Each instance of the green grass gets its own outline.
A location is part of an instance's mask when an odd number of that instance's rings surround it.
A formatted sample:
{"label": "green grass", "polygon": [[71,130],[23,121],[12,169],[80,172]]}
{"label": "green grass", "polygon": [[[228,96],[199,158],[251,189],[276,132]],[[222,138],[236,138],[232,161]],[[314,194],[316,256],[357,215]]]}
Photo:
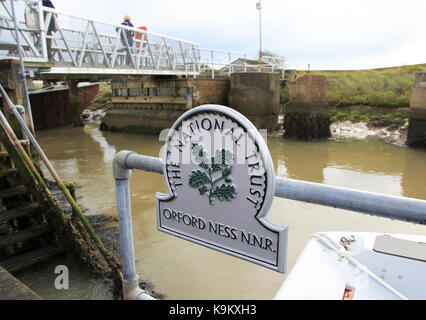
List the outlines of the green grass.
{"label": "green grass", "polygon": [[112,94],[111,85],[105,82],[103,82],[99,84],[99,91],[93,102],[94,103],[96,103],[101,104],[106,102],[111,98]]}
{"label": "green grass", "polygon": [[[414,82],[415,74],[425,69],[426,63],[419,65],[414,65],[379,69],[348,71],[311,71],[315,74],[322,74],[326,76],[328,80],[328,85],[327,98],[329,105],[337,107],[344,106],[362,105],[393,108],[410,106],[411,91],[414,86]],[[288,85],[285,88],[281,89],[280,102],[285,104],[289,99]],[[301,76],[307,72],[297,72],[297,77]]]}

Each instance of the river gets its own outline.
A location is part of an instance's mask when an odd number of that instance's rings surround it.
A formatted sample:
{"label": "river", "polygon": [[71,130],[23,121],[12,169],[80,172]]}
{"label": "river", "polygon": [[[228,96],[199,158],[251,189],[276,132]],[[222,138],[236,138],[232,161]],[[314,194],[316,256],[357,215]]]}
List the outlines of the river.
{"label": "river", "polygon": [[[157,231],[155,211],[155,192],[167,192],[163,175],[134,171],[130,180],[131,188],[133,223],[137,270],[141,279],[151,282],[156,291],[165,295],[167,299],[272,299],[286,276],[281,274]],[[394,195],[426,199],[426,152],[372,140],[330,140],[318,142],[291,141],[278,138],[268,138],[268,144],[278,176]],[[78,202],[90,214],[116,215],[114,182],[112,174],[112,159],[117,151],[130,150],[141,154],[158,157],[163,143],[158,137],[117,133],[100,132],[96,123],[87,123],[84,128],[64,128],[40,131],[36,134],[39,143],[63,180],[77,183]],[[279,198],[275,198],[268,216],[270,220],[289,226],[287,270],[290,271],[310,236],[315,232],[340,230],[349,235],[353,231],[392,233],[425,234],[426,227],[367,215]],[[92,280],[89,274],[70,260],[53,262],[41,269],[35,277],[33,272],[22,273],[19,278],[46,299],[108,299],[112,297],[105,291],[106,286],[98,281]],[[55,263],[72,265],[70,272],[70,290],[56,290],[53,285],[55,276],[52,267]]]}

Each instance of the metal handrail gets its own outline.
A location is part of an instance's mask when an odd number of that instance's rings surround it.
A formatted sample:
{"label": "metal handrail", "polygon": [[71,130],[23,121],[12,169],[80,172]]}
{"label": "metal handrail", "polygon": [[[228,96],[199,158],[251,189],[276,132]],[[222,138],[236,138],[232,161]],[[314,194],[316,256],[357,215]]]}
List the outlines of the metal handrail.
{"label": "metal handrail", "polygon": [[[300,201],[353,211],[394,219],[413,222],[413,223],[426,224],[426,201],[417,199],[387,195],[350,189],[291,179],[275,177],[275,196],[278,197]],[[115,155],[113,162],[113,172],[115,181],[117,206],[120,232],[120,246],[123,270],[123,286],[124,294],[127,299],[135,299],[144,300],[152,298],[138,288],[138,276],[136,272],[132,225],[130,190],[129,180],[133,169],[164,174],[164,165],[162,159],[142,155],[129,151],[121,151]]]}
{"label": "metal handrail", "polygon": [[[306,181],[279,177],[275,177],[275,196],[277,197],[326,206],[377,216],[425,225],[426,223],[426,200],[370,192]],[[126,160],[126,165],[128,169],[137,169],[150,172],[163,173],[163,163],[161,159],[131,153]]]}
{"label": "metal handrail", "polygon": [[[20,106],[17,106],[12,102],[1,84],[0,85],[0,92],[5,100],[11,112],[17,120],[26,136],[38,154],[52,176],[68,202],[72,206],[73,211],[78,217],[87,231],[95,242],[99,245],[101,253],[105,256],[109,256],[110,252],[107,250],[102,241],[93,229],[85,216],[66,186],[62,181],[45,154],[30,130],[26,125],[25,118],[21,116],[18,110]],[[7,132],[9,136],[11,136],[14,141],[15,147],[19,149],[21,156],[25,159],[26,163],[32,167],[34,167],[31,160],[21,145],[21,141],[18,140],[7,120],[0,109],[0,122]],[[33,172],[37,173],[37,169],[33,168]]]}
{"label": "metal handrail", "polygon": [[[241,64],[234,64],[234,60],[259,60],[258,55],[239,52],[204,48],[200,48],[198,43],[163,34],[122,25],[83,17],[63,12],[56,9],[44,7],[38,2],[39,29],[28,29],[24,22],[18,22],[19,38],[23,39],[21,47],[24,57],[24,61],[48,62],[47,42],[51,43],[50,51],[54,64],[49,73],[120,74],[180,74],[188,76],[197,76],[201,73],[211,73],[212,78],[219,73],[229,76],[234,70],[243,71],[259,70],[260,62],[255,65],[245,62]],[[281,72],[283,79],[286,59],[278,56],[263,56],[261,61],[262,71]],[[8,43],[3,36],[3,50],[0,46],[0,57],[7,58],[13,58],[17,54],[7,44],[18,42],[16,36],[10,37]],[[11,23],[12,18],[5,1],[0,1],[7,14],[1,18],[7,25],[0,28],[8,33],[12,31]],[[130,31],[141,37],[133,37],[133,47],[125,39],[121,40],[121,32]],[[50,34],[45,31],[52,21],[56,21],[59,28],[56,33]],[[63,16],[69,21],[67,26],[61,24]]]}
{"label": "metal handrail", "polygon": [[[260,70],[268,72],[276,72],[281,73],[281,78],[284,78],[284,75],[286,67],[286,58],[279,56],[270,56],[266,55],[262,56],[262,62],[260,63],[258,55],[243,53],[239,52],[204,48],[198,48],[199,60],[201,72],[210,72],[213,79],[216,73],[222,73],[228,76],[236,70],[247,72],[253,70],[257,72]],[[248,61],[255,61],[256,63],[252,64],[248,63]],[[234,63],[239,60],[243,63]]]}
{"label": "metal handrail", "polygon": [[[181,39],[154,32],[139,29],[117,24],[95,20],[64,13],[58,10],[38,5],[37,9],[39,18],[39,29],[29,29],[24,25],[18,23],[19,33],[18,37],[10,35],[3,37],[3,44],[8,38],[10,43],[16,43],[20,39],[24,39],[27,46],[22,47],[25,61],[48,61],[47,51],[41,49],[47,48],[46,41],[50,43],[51,57],[54,63],[53,67],[75,69],[92,73],[117,73],[117,69],[121,69],[121,73],[129,72],[133,74],[146,73],[145,70],[150,70],[151,74],[162,73],[196,75],[199,71],[199,62],[195,53],[199,45],[195,42]],[[8,47],[0,48],[0,57],[9,58],[15,57],[15,52]],[[9,17],[3,18],[6,24],[11,24],[12,16],[8,4],[1,0],[1,5]],[[122,37],[122,32],[131,31],[135,33],[133,41],[135,45],[129,44],[126,37]],[[57,31],[52,34],[48,34],[42,29],[47,28],[54,21]],[[62,17],[67,17],[71,26],[65,27]],[[0,30],[11,31],[11,25],[7,25],[4,27],[0,26]],[[95,68],[99,71],[89,70]]]}

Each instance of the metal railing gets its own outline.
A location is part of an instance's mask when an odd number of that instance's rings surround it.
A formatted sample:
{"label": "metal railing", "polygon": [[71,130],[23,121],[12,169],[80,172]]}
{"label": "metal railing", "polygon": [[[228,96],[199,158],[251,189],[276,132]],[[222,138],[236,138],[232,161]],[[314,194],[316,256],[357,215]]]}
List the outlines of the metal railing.
{"label": "metal railing", "polygon": [[[49,57],[58,73],[66,67],[67,73],[80,72],[84,69],[86,73],[122,73],[125,68],[128,73],[141,74],[145,73],[154,74],[175,74],[179,73],[192,74],[199,74],[199,64],[197,51],[198,47],[197,43],[122,25],[88,19],[63,13],[57,10],[40,6],[41,1],[25,1],[25,22],[21,16],[17,17],[24,61],[42,61],[47,62]],[[17,38],[12,34],[14,19],[7,1],[0,1],[3,11],[0,12],[0,30],[5,33],[2,37],[0,43],[0,58],[10,58],[16,57]],[[133,37],[127,37],[128,33],[133,33]]]}
{"label": "metal railing", "polygon": [[0,111],[0,126],[10,138],[19,155],[23,160],[25,164],[29,169],[39,184],[43,187],[44,191],[50,195],[50,191],[44,181],[44,179],[39,173],[30,157],[29,153],[27,154],[22,145],[27,144],[32,146],[44,164],[71,207],[73,212],[81,222],[90,236],[99,246],[101,252],[108,261],[110,252],[107,250],[102,241],[91,226],[89,222],[68,189],[59,176],[28,127],[26,121],[24,107],[14,104],[9,97],[0,83],[0,92],[10,112],[15,118],[19,124],[22,130],[22,134],[25,140],[19,140],[15,134],[12,128],[1,110]]}
{"label": "metal railing", "polygon": [[[13,6],[7,1],[0,1],[0,33],[1,37],[0,44],[0,58],[19,58],[19,47],[26,62],[47,62],[46,42],[42,41],[45,37],[42,8],[42,2],[34,1],[26,1],[26,9],[22,8],[23,3],[17,3]],[[15,20],[18,31],[18,36],[15,32]],[[14,6],[18,7],[15,12]]]}
{"label": "metal railing", "polygon": [[237,72],[256,72],[260,71],[267,72],[276,72],[280,73],[281,80],[282,78],[283,80],[286,67],[286,58],[279,56],[273,56],[263,55],[261,65],[259,60],[259,56],[255,55],[238,52],[220,50],[204,48],[199,48],[198,50],[200,65],[200,73],[208,74],[213,79],[217,76],[228,76],[232,73]]}
{"label": "metal railing", "polygon": [[[280,72],[283,78],[285,67],[285,58],[277,56],[262,56],[262,63],[260,68],[258,55],[212,49],[200,48],[197,43],[137,28],[132,28],[124,25],[90,19],[64,13],[51,8],[43,7],[41,1],[31,0],[16,2],[18,16],[14,17],[9,1],[0,1],[0,59],[11,58],[18,58],[18,45],[21,49],[24,62],[52,62],[52,67],[48,73],[69,74],[180,74],[188,76],[196,76],[200,74],[206,74],[213,78],[219,75],[229,76],[233,72],[261,71],[274,72]],[[15,21],[19,31],[18,39],[14,32]],[[132,37],[126,36],[129,32],[134,33]]]}
{"label": "metal railing", "polygon": [[[288,199],[354,211],[362,213],[421,224],[426,224],[426,201],[417,199],[387,195],[338,187],[286,178],[275,177],[275,196]],[[161,159],[142,155],[128,151],[121,151],[114,157],[113,167],[116,189],[117,208],[119,217],[120,237],[120,243],[123,271],[123,286],[129,293],[124,292],[126,298],[144,300],[151,298],[138,287],[138,277],[136,272],[132,226],[131,205],[129,179],[133,169],[141,170],[163,174],[164,166]]]}

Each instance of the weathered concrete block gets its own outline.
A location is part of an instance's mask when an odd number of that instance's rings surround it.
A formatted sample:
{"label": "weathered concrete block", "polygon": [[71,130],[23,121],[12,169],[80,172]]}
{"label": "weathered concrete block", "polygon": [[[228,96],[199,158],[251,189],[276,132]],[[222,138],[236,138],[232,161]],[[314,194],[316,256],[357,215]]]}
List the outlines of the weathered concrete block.
{"label": "weathered concrete block", "polygon": [[426,86],[424,87],[417,87],[416,85],[416,87],[412,89],[412,93],[410,107],[413,108],[425,109],[426,111]]}
{"label": "weathered concrete block", "polygon": [[211,104],[228,105],[228,100],[230,80],[226,79],[195,79],[190,82],[192,86],[187,94],[192,94],[192,107],[194,107],[206,104]]}
{"label": "weathered concrete block", "polygon": [[308,140],[327,138],[331,137],[330,124],[330,116],[328,112],[327,97],[326,98],[328,86],[327,79],[324,75],[307,74],[297,79],[292,81],[291,80],[289,89],[290,97],[289,103],[285,107],[284,130],[285,130],[284,137],[297,139]]}
{"label": "weathered concrete block", "polygon": [[127,132],[132,133],[157,135],[164,129],[170,128],[182,113],[182,111],[176,111],[171,108],[161,108],[161,110],[126,109],[113,109],[108,111],[101,124],[101,130],[108,131]]}
{"label": "weathered concrete block", "polygon": [[416,74],[415,79],[415,87],[426,87],[426,70],[424,71],[422,71]]}
{"label": "weathered concrete block", "polygon": [[288,138],[306,140],[315,140],[320,139],[327,138],[331,137],[330,123],[330,116],[323,113],[298,111],[286,114],[284,120],[284,137]]}
{"label": "weathered concrete block", "polygon": [[417,147],[426,148],[426,120],[421,120],[410,118],[410,119],[407,136],[407,142],[406,140],[407,145],[411,146],[412,147]]}
{"label": "weathered concrete block", "polygon": [[416,74],[415,81],[415,86],[412,91],[410,110],[410,119],[407,136],[407,145],[414,147],[421,147],[426,148],[426,71],[423,71]]}
{"label": "weathered concrete block", "polygon": [[246,116],[259,116],[278,115],[280,85],[279,78],[279,74],[274,73],[249,72],[245,73],[231,73],[229,97],[229,106]]}
{"label": "weathered concrete block", "polygon": [[318,105],[327,104],[327,97],[326,97],[328,86],[327,78],[323,75],[307,74],[297,79],[292,81],[291,81],[289,85],[289,89],[290,99],[289,104],[297,104]]}

